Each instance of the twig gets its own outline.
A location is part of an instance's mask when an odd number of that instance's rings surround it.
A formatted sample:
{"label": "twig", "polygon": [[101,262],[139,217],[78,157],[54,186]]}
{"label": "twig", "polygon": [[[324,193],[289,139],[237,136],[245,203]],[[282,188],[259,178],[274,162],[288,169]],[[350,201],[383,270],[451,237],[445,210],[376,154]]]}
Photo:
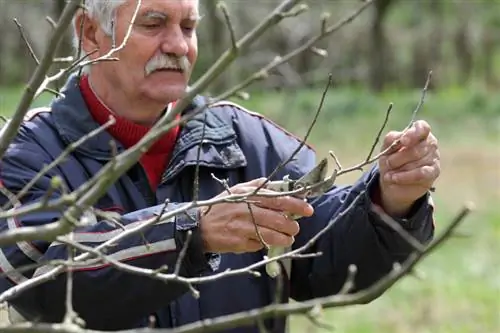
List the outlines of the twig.
{"label": "twig", "polygon": [[[55,230],[59,232],[66,232],[70,231],[68,224],[63,222],[67,216],[72,216],[79,213],[82,209],[87,209],[106,192],[108,187],[134,164],[139,158],[144,150],[148,148],[165,132],[171,129],[176,123],[174,118],[187,104],[190,100],[213,81],[234,59],[234,55],[229,51],[222,55],[221,57],[211,69],[207,71],[203,77],[196,82],[186,96],[177,103],[173,109],[166,113],[138,143],[124,152],[108,163],[92,178],[73,193],[73,206],[68,209],[60,220],[51,224],[42,226],[50,229],[50,233],[46,231],[42,233],[46,238],[49,235],[53,235]],[[278,23],[282,20],[281,13],[290,9],[299,1],[297,0],[287,0],[282,3],[259,25],[244,36],[238,43],[238,48],[245,49],[265,32],[265,30],[273,25]],[[13,236],[0,235],[0,242],[19,237],[23,231],[20,227]],[[34,237],[34,235],[24,231],[24,237]],[[63,200],[68,200],[68,198],[63,198]],[[193,116],[194,112],[190,114]]]}
{"label": "twig", "polygon": [[[347,306],[366,303],[375,298],[389,288],[406,275],[421,261],[434,252],[452,236],[458,226],[470,212],[473,207],[467,203],[464,208],[455,216],[451,222],[426,248],[424,252],[420,253],[415,252],[409,255],[405,262],[401,265],[396,265],[389,273],[367,288],[350,294],[340,294],[314,299],[308,301],[280,304],[274,304],[261,308],[197,322],[172,329],[141,329],[139,333],[184,333],[215,332],[229,328],[253,323],[271,317],[278,317],[296,314],[306,314],[318,309],[319,305],[323,309]],[[2,331],[9,332],[16,332],[38,333],[42,332],[53,333],[75,333],[72,327],[56,324],[23,323],[2,327]],[[101,331],[85,330],[89,333],[105,333]],[[129,331],[115,331],[119,333],[125,333]]]}
{"label": "twig", "polygon": [[[216,332],[231,327],[248,324],[256,321],[271,317],[287,316],[293,314],[297,314],[304,313],[313,309],[320,304],[324,309],[329,308],[353,305],[365,303],[372,300],[399,280],[418,263],[432,253],[448,239],[457,227],[470,212],[473,206],[466,205],[457,215],[440,235],[433,241],[429,244],[424,252],[411,254],[403,264],[394,268],[391,272],[380,279],[368,288],[357,292],[345,295],[343,294],[335,295],[303,302],[271,305],[266,307],[210,320],[210,324],[204,322],[200,322],[186,325],[176,329],[175,333]],[[164,331],[161,333],[166,333],[170,331]]]}
{"label": "twig", "polygon": [[429,71],[425,84],[421,94],[421,97],[418,104],[417,105],[412,114],[412,117],[410,123],[408,127],[412,127],[411,126],[414,122],[416,120],[416,116],[417,114],[420,110],[424,103],[425,97],[426,97],[426,93],[428,89],[432,75],[432,71],[433,70]]}
{"label": "twig", "polygon": [[[46,16],[45,18],[47,22],[51,25],[52,29],[56,29],[57,28],[57,24],[50,16]],[[77,10],[79,7],[78,5]]]}
{"label": "twig", "polygon": [[[105,60],[109,60],[112,54],[113,54],[119,51],[125,47],[131,34],[134,23],[137,17],[137,15],[142,4],[142,0],[137,0],[137,4],[134,11],[130,24],[128,26],[125,36],[123,40],[118,47],[113,46],[106,54],[93,60],[85,61],[87,62],[83,62],[79,65],[82,67],[93,64],[93,63]],[[113,34],[114,36],[114,31]]]}
{"label": "twig", "polygon": [[231,20],[230,14],[229,13],[227,7],[224,2],[220,1],[217,5],[218,8],[222,11],[228,30],[229,30],[232,49],[237,50],[238,50],[237,40],[235,30]]}
{"label": "twig", "polygon": [[303,52],[314,46],[314,44],[326,37],[331,35],[338,31],[357,17],[370,5],[375,1],[373,0],[366,0],[360,7],[337,23],[320,30],[319,34],[311,38],[299,47],[286,54],[286,55],[274,58],[271,62],[256,72],[250,75],[240,83],[235,85],[227,91],[216,97],[217,100],[223,99],[233,95],[247,87],[255,81],[267,78],[269,72],[276,67],[289,61]]}
{"label": "twig", "polygon": [[250,202],[247,202],[247,205],[251,218],[256,233],[260,243],[263,245],[266,250],[269,250],[269,246],[265,240],[264,240],[262,235],[260,231],[254,215],[253,212],[252,206]]}
{"label": "twig", "polygon": [[26,45],[32,58],[33,58],[36,64],[38,65],[41,63],[40,62],[35,53],[26,35],[22,26],[16,18],[13,19],[16,25],[17,26],[22,38]]}
{"label": "twig", "polygon": [[[64,161],[66,157],[70,154],[81,145],[104,131],[115,123],[115,118],[111,116],[109,120],[101,126],[93,130],[76,141],[67,146],[67,148],[55,159],[51,163],[47,165],[39,172],[18,192],[16,196],[16,200],[21,200],[22,198],[31,188],[37,182],[49,171],[56,166]],[[4,205],[3,210],[8,209],[7,205]]]}
{"label": "twig", "polygon": [[199,193],[199,175],[200,161],[201,151],[202,151],[205,139],[206,127],[206,119],[207,115],[205,111],[204,115],[201,140],[197,150],[197,155],[195,169],[195,174],[193,184],[193,201],[198,201]]}
{"label": "twig", "polygon": [[[371,158],[373,148],[376,144],[376,143],[372,145],[372,148],[366,159],[362,162],[346,169],[342,169],[338,171],[337,176],[338,176],[357,170],[362,170],[363,167],[374,162],[400,145],[400,138],[391,143],[388,147]],[[421,108],[424,102],[426,93],[429,83],[431,76],[430,72],[428,76],[419,101],[416,107],[412,113],[411,119],[406,127],[403,129],[402,134],[404,134],[411,128],[414,123],[416,116],[418,112]],[[378,133],[377,137],[375,138],[375,142],[378,142],[388,120],[389,114],[392,108],[392,104],[391,103],[388,109],[382,126]]]}
{"label": "twig", "polygon": [[312,121],[308,128],[306,134],[299,144],[294,150],[288,158],[280,163],[271,173],[262,184],[255,189],[254,193],[257,193],[260,189],[264,188],[267,183],[272,180],[273,177],[285,166],[292,161],[304,146],[316,122],[323,107],[324,101],[327,93],[329,89],[332,82],[332,74],[329,74],[328,78],[327,83],[324,89],[318,106]]}
{"label": "twig", "polygon": [[48,42],[44,55],[24,91],[19,104],[13,116],[3,132],[0,141],[0,156],[3,156],[8,147],[15,136],[20,125],[28,109],[32,102],[36,92],[49,68],[52,63],[52,59],[63,36],[74,14],[78,8],[81,0],[71,0],[66,6],[52,35]]}
{"label": "twig", "polygon": [[378,132],[375,140],[371,147],[370,151],[367,156],[365,160],[365,162],[370,161],[371,158],[376,147],[379,142],[383,132],[388,122],[390,116],[390,112],[391,112],[393,107],[393,103],[390,103],[388,108],[385,114],[385,118]]}
{"label": "twig", "polygon": [[[157,278],[162,278],[166,280],[173,280],[188,283],[203,283],[216,280],[222,277],[243,274],[257,274],[254,269],[277,260],[280,260],[289,256],[298,254],[309,248],[320,237],[337,221],[342,218],[355,204],[363,194],[365,192],[361,192],[346,209],[336,216],[327,226],[314,236],[303,246],[293,251],[287,252],[286,254],[263,260],[242,269],[238,269],[224,272],[201,278],[183,278],[173,275],[163,275],[159,274]],[[214,205],[221,202],[225,202],[226,198],[222,197],[203,201],[186,203],[178,208],[168,211],[160,218],[156,217],[146,220],[142,223],[126,230],[95,248],[99,251],[108,247],[154,224],[164,221],[184,212],[189,209],[194,207]],[[53,233],[58,232],[62,230],[67,232],[71,231],[72,226],[70,218],[74,215],[74,210],[83,209],[78,206],[72,206],[59,221],[38,227],[23,227],[13,231],[17,239],[31,240],[44,239],[48,237],[46,228]],[[54,277],[63,272],[64,268],[62,265],[49,271],[17,285],[6,291],[0,295],[0,303],[9,299],[24,290],[35,286]],[[74,258],[74,262],[86,260],[91,255],[88,251]],[[230,197],[239,198],[243,201],[250,195],[253,195],[253,191],[245,194],[234,194]],[[258,196],[266,196],[273,197],[281,195],[287,195],[287,191],[282,193],[274,194],[259,193]],[[2,239],[6,235],[0,235],[0,245]],[[40,232],[39,238],[33,231]],[[62,233],[55,233],[56,236]],[[27,236],[22,239],[21,236]],[[152,270],[146,270],[148,273]]]}

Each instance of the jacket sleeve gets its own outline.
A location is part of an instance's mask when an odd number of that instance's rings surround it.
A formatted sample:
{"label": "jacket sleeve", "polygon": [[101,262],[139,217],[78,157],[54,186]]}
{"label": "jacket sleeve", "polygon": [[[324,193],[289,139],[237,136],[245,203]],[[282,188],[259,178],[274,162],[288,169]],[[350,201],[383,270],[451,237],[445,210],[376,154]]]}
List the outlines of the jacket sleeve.
{"label": "jacket sleeve", "polygon": [[[297,259],[292,261],[290,292],[292,298],[299,301],[332,295],[339,292],[346,280],[349,266],[354,264],[357,270],[355,275],[353,292],[366,288],[376,282],[390,271],[395,263],[402,263],[413,252],[413,248],[392,228],[382,219],[386,213],[377,205],[375,199],[379,190],[379,172],[376,164],[368,168],[357,181],[350,185],[337,185],[324,195],[309,201],[314,208],[314,216],[299,219],[300,231],[293,246],[294,249],[304,246],[308,241],[328,225],[328,229],[305,253],[313,253],[322,252],[321,256],[305,259]],[[429,192],[415,202],[409,215],[405,218],[395,219],[408,233],[422,243],[426,243],[432,239],[434,233],[433,204]],[[287,172],[297,178],[312,168],[316,162],[315,151],[305,148],[300,151],[295,162],[290,165]],[[290,139],[290,146],[297,146]],[[330,225],[331,220],[336,221]]]}
{"label": "jacket sleeve", "polygon": [[[327,296],[338,293],[346,281],[349,265],[355,265],[357,269],[354,281],[354,288],[349,292],[354,292],[368,287],[390,272],[395,263],[402,263],[413,252],[413,248],[392,228],[382,218],[385,213],[372,199],[378,188],[378,170],[374,166],[352,185],[335,187],[326,194],[312,201],[315,212],[312,217],[304,218],[299,221],[301,230],[294,244],[295,249],[306,244],[308,240],[328,225],[328,231],[320,237],[305,253],[322,252],[321,256],[308,259],[300,259],[292,261],[291,286],[291,297],[298,301]],[[427,194],[416,201],[408,217],[395,220],[411,235],[420,242],[425,244],[432,239],[434,231],[433,208],[431,196]],[[335,223],[329,223],[335,219]]]}
{"label": "jacket sleeve", "polygon": [[[165,283],[151,277],[125,272],[105,263],[93,261],[84,266],[74,268],[73,302],[75,311],[86,323],[86,327],[95,329],[112,330],[129,328],[139,324],[141,320],[189,290],[185,285],[174,282]],[[183,259],[179,275],[187,277],[196,276],[202,272],[216,268],[219,258],[215,255],[204,255],[198,229],[197,215],[193,210],[186,214],[180,214],[165,222],[152,225],[107,247],[105,253],[110,257],[136,267],[155,269],[168,268],[162,272],[173,273],[188,230],[192,231],[187,252]],[[0,247],[0,268],[3,273],[0,279],[0,290],[4,292],[12,287],[28,281],[31,277],[46,273],[54,267],[50,262],[68,258],[68,247],[58,242],[24,241]],[[60,322],[65,314],[66,274],[62,273],[35,287],[31,287],[7,302],[27,320],[50,322]],[[42,164],[51,162],[34,142],[13,143],[1,163],[1,181],[4,189],[15,193],[37,174]],[[73,240],[87,246],[95,247],[129,229],[138,226],[143,220],[156,216],[164,206],[157,206],[123,215],[118,224],[112,221],[100,220],[75,230]],[[0,219],[0,233],[24,227],[39,226],[56,221],[62,214],[58,211],[44,211],[12,218]],[[47,195],[52,177],[58,174],[56,168],[40,179],[22,199],[21,205],[39,201]],[[165,211],[177,208],[183,203],[170,203]],[[9,200],[0,194],[0,206],[4,206]],[[56,199],[60,194],[55,192],[49,198]]]}
{"label": "jacket sleeve", "polygon": [[[290,281],[290,296],[298,301],[335,294],[339,292],[347,277],[348,268],[352,263],[357,269],[354,291],[368,287],[390,271],[394,263],[404,261],[412,251],[410,245],[380,218],[386,213],[372,200],[377,192],[379,172],[376,166],[372,166],[354,184],[345,186],[335,186],[322,196],[310,201],[315,211],[312,217],[299,219],[300,231],[292,248],[296,249],[304,245],[342,212],[342,215],[318,240],[303,253],[313,253],[322,252],[321,256],[304,259],[293,259]],[[299,139],[263,116],[236,106],[241,112],[235,111],[233,121],[239,132],[241,143],[249,159],[259,164],[265,175],[269,175],[282,161],[289,159],[300,143]],[[427,194],[416,202],[411,213],[407,218],[398,220],[402,227],[420,242],[426,243],[433,237],[434,229],[432,199]],[[311,146],[304,145],[295,157],[275,178],[281,178],[287,174],[293,179],[297,179],[313,168],[317,161],[316,154]],[[364,152],[360,152],[360,158],[364,158]],[[344,211],[350,206],[348,213]]]}

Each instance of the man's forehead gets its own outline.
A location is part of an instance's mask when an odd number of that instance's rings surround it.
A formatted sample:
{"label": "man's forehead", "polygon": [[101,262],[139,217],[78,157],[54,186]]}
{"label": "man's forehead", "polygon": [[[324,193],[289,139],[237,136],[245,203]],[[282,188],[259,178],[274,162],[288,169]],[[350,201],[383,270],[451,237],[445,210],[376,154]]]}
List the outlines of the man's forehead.
{"label": "man's forehead", "polygon": [[[178,12],[180,10],[182,11],[182,15],[190,19],[197,20],[199,19],[198,2],[197,0],[151,0],[149,1],[143,1],[141,8],[138,13],[140,16],[144,16],[156,18],[165,18],[172,15],[172,11]],[[130,1],[135,2],[134,0]]]}

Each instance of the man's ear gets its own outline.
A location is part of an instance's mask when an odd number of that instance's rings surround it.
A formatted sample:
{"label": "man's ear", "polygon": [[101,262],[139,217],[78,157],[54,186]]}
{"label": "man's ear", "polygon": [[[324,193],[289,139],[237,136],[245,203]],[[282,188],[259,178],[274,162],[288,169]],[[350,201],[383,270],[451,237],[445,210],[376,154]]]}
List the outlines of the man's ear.
{"label": "man's ear", "polygon": [[97,40],[97,32],[99,28],[98,22],[90,18],[84,10],[80,9],[75,15],[75,24],[74,29],[75,35],[80,42],[81,50],[88,54],[94,53],[99,47]]}

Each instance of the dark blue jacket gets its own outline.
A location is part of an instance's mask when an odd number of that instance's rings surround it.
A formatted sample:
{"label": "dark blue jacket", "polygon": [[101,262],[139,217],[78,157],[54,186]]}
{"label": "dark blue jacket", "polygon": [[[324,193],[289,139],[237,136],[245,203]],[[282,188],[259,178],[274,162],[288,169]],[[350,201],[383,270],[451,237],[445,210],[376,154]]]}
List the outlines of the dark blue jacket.
{"label": "dark blue jacket", "polygon": [[[164,283],[151,278],[123,272],[108,265],[100,264],[74,272],[74,308],[90,328],[114,330],[145,326],[152,315],[158,327],[174,327],[200,320],[261,307],[272,302],[276,283],[261,269],[262,276],[238,275],[194,286],[201,292],[197,300],[184,285],[177,283]],[[368,190],[352,211],[334,225],[310,250],[323,252],[321,257],[294,260],[290,281],[281,296],[282,302],[292,298],[298,301],[334,294],[342,287],[349,264],[357,265],[356,289],[365,288],[389,271],[395,261],[404,261],[412,248],[381,220],[373,208],[369,193],[377,186],[378,172],[373,168],[351,186],[336,187],[312,203],[315,209],[314,217],[299,219],[301,230],[294,244],[295,248],[303,245],[351,202],[360,191]],[[221,103],[207,111],[204,147],[201,151],[199,199],[209,199],[223,190],[210,174],[228,180],[230,185],[268,175],[282,160],[287,158],[299,143],[297,139],[261,116],[229,103]],[[64,97],[55,100],[49,108],[34,112],[25,122],[0,164],[1,180],[4,186],[12,192],[19,191],[43,166],[56,158],[70,144],[97,127],[85,105],[75,79],[71,78],[65,88]],[[156,191],[152,192],[143,168],[138,164],[120,178],[96,204],[96,208],[123,213],[121,223],[127,225],[158,212],[167,198],[171,201],[169,209],[192,200],[194,168],[202,135],[203,115],[198,115],[183,126],[171,160]],[[196,218],[181,214],[171,223],[158,224],[109,248],[108,253],[119,259],[140,267],[156,269],[166,265],[171,273],[189,228],[194,232],[180,275],[190,277],[204,276],[229,269],[241,268],[262,259],[262,252],[241,254],[203,255]],[[96,173],[113,156],[109,142],[113,139],[106,131],[81,145],[62,163],[42,177],[22,200],[24,204],[39,200],[45,196],[53,176],[60,176],[69,190],[75,189]],[[45,265],[33,270],[13,271],[22,266],[67,258],[67,247],[60,244],[39,241],[18,243],[0,248],[0,267],[4,274],[0,279],[1,292],[51,268]],[[60,321],[65,311],[65,274],[60,275],[9,300],[10,304],[27,319],[38,321]],[[432,204],[427,195],[417,202],[411,217],[399,221],[413,236],[422,241],[427,241],[433,236]],[[87,227],[78,229],[74,239],[88,246],[95,246],[120,232],[124,228],[108,221],[99,220]],[[25,226],[40,225],[57,220],[61,213],[56,211],[47,211],[8,220],[0,220],[0,232]],[[276,178],[289,174],[293,178],[301,176],[315,165],[315,153],[310,147],[304,147],[295,161],[289,164]],[[270,332],[283,332],[284,319],[265,321]],[[254,325],[225,332],[259,332],[258,327]],[[186,112],[202,101],[200,97],[195,99]],[[8,198],[2,197],[0,204],[4,205]],[[55,191],[51,198],[56,198],[60,193]],[[124,148],[117,142],[118,151]]]}

